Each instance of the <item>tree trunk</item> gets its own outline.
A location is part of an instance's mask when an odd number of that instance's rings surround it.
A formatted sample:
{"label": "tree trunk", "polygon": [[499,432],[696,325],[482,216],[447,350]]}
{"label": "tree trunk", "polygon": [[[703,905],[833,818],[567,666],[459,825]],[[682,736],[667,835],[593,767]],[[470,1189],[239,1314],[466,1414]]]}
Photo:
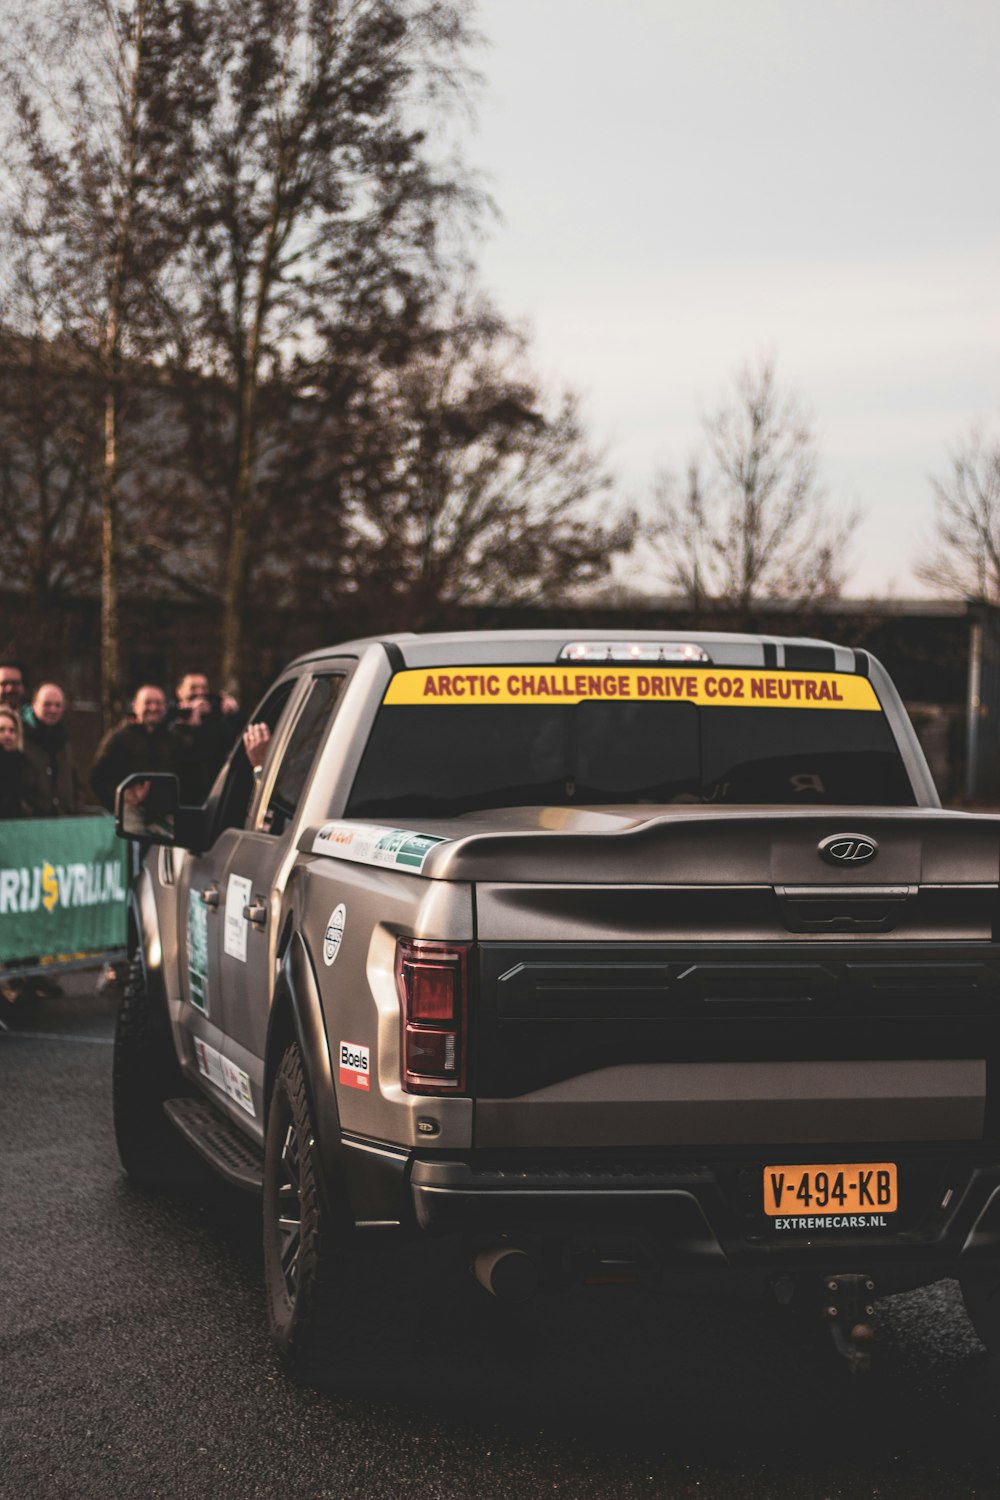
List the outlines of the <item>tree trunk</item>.
{"label": "tree trunk", "polygon": [[245,492],[237,496],[232,509],[226,572],[222,628],[222,649],[221,678],[223,690],[239,699],[241,687],[240,678],[240,666],[243,652],[243,618],[246,598],[249,544],[249,534],[247,498]]}
{"label": "tree trunk", "polygon": [[249,574],[249,550],[254,474],[257,364],[260,319],[258,315],[240,397],[237,466],[230,515],[229,542],[226,567],[222,630],[222,651],[221,674],[223,690],[239,699],[241,690],[241,662],[243,651],[243,622]]}
{"label": "tree trunk", "polygon": [[136,202],[137,128],[141,73],[144,61],[146,0],[138,0],[131,40],[133,51],[128,76],[127,110],[125,119],[123,187],[109,287],[109,297],[101,351],[101,362],[105,376],[103,455],[101,478],[101,679],[102,713],[106,729],[121,712],[122,701],[119,601],[119,523],[117,485],[119,464],[118,445],[122,403],[121,354],[122,322]]}
{"label": "tree trunk", "polygon": [[104,444],[101,485],[101,698],[104,727],[108,728],[121,711],[121,661],[120,657],[117,480],[118,395],[112,385],[105,393],[104,414]]}
{"label": "tree trunk", "polygon": [[257,405],[262,340],[272,284],[279,231],[281,179],[275,184],[271,215],[259,271],[259,282],[245,358],[239,379],[237,467],[232,497],[223,612],[221,673],[223,690],[240,700],[241,692],[241,663],[243,648],[243,620],[250,573],[250,545],[254,506],[255,462],[257,450]]}

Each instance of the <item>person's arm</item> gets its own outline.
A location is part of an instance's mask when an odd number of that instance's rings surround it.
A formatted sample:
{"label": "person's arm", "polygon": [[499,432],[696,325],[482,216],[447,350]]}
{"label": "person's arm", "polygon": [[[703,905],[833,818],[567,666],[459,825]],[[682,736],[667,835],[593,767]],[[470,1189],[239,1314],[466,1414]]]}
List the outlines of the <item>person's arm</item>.
{"label": "person's arm", "polygon": [[262,766],[266,757],[271,736],[270,729],[266,723],[254,723],[248,725],[244,731],[242,736],[245,752],[256,773]]}

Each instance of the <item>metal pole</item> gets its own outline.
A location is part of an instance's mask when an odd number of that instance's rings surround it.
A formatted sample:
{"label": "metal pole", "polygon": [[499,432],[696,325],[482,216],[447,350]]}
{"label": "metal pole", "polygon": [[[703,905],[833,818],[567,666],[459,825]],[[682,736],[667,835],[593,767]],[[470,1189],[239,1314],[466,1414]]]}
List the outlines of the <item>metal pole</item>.
{"label": "metal pole", "polygon": [[965,790],[966,796],[971,799],[978,794],[981,689],[983,636],[983,626],[981,620],[973,620],[970,629],[967,705],[967,744]]}

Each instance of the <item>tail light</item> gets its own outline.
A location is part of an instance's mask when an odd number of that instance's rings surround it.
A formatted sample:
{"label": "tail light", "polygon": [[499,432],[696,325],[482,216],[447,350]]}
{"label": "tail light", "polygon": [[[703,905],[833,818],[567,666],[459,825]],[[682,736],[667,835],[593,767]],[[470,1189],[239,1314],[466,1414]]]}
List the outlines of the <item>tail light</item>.
{"label": "tail light", "polygon": [[468,1002],[468,965],[469,945],[399,938],[396,947],[395,979],[402,1012],[403,1040],[403,1089],[410,1093],[437,1095],[462,1092],[466,1085]]}

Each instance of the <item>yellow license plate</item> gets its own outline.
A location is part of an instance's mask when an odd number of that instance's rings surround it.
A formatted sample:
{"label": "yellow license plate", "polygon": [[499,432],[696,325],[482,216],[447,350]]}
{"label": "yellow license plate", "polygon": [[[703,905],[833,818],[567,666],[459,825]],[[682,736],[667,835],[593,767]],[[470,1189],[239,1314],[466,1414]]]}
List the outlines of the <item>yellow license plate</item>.
{"label": "yellow license plate", "polygon": [[764,1213],[768,1216],[862,1215],[894,1213],[898,1208],[897,1169],[895,1163],[842,1163],[765,1166],[763,1174]]}

